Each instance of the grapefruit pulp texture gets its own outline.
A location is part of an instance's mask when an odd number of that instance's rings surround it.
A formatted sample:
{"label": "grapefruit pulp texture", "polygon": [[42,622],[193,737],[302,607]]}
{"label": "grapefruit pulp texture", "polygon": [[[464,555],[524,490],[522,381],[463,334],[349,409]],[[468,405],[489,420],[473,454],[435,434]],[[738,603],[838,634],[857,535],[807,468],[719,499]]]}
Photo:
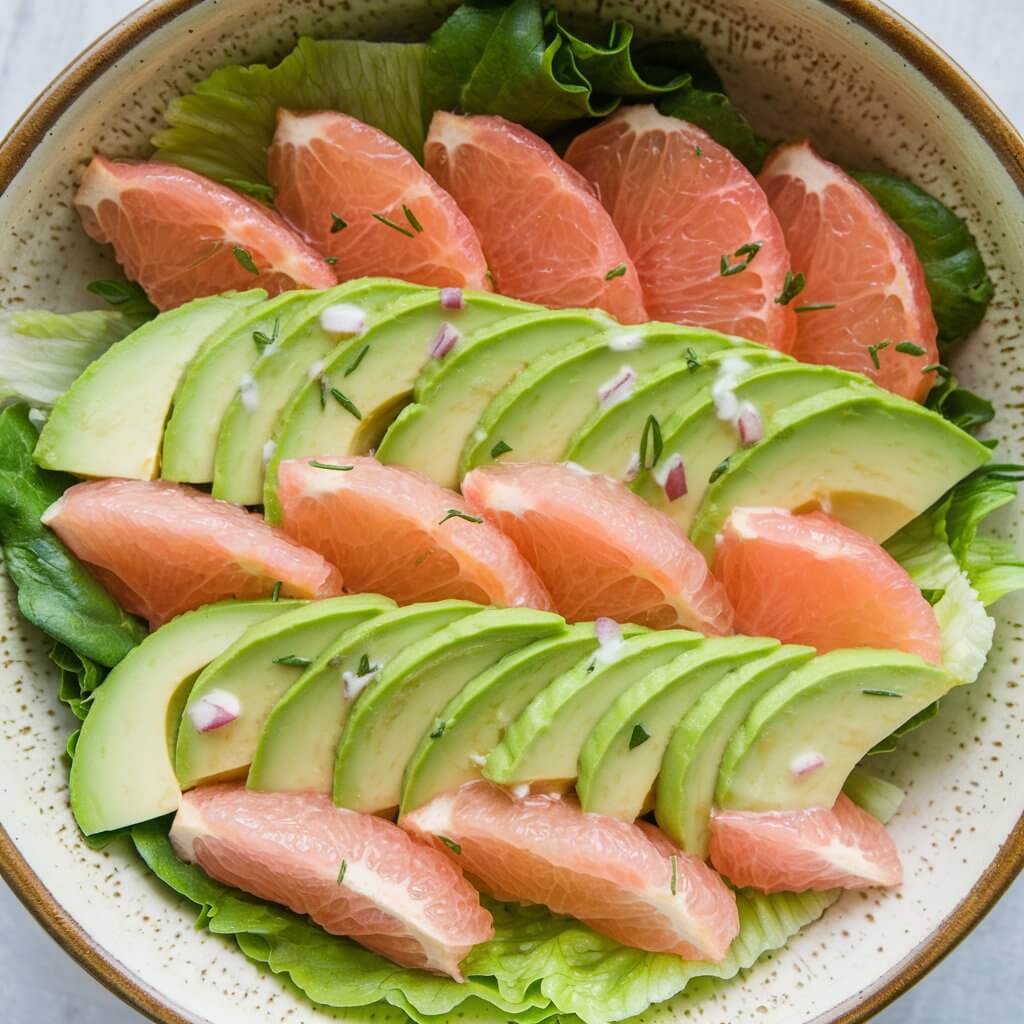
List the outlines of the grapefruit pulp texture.
{"label": "grapefruit pulp texture", "polygon": [[618,481],[565,464],[505,463],[476,469],[465,477],[461,489],[472,506],[510,538],[547,587],[557,611],[572,623],[605,617],[655,628],[687,627],[713,636],[732,633],[733,612],[722,586],[714,579],[703,557],[669,518],[649,506]]}
{"label": "grapefruit pulp texture", "polygon": [[[401,604],[446,599],[461,599],[487,605],[553,610],[552,600],[540,579],[509,539],[491,525],[448,515],[452,509],[470,515],[462,498],[416,471],[401,467],[380,465],[373,457],[346,456],[331,458],[285,460],[279,467],[278,490],[283,530],[297,542],[317,552],[342,570],[350,591],[382,593]],[[349,471],[317,469],[315,463],[353,466]]]}
{"label": "grapefruit pulp texture", "polygon": [[278,111],[276,132],[269,154],[269,177],[276,190],[275,206],[296,231],[323,256],[337,258],[333,268],[339,282],[366,276],[395,277],[423,285],[490,289],[485,259],[474,229],[452,199],[401,145],[380,131],[352,117],[334,112],[293,113],[282,108]]}
{"label": "grapefruit pulp texture", "polygon": [[[934,372],[923,372],[925,367],[938,362],[937,331],[922,267],[909,238],[902,232],[864,188],[835,165],[821,158],[806,141],[782,146],[770,156],[758,178],[785,233],[794,271],[805,274],[806,285],[793,305],[806,311],[797,315],[797,335],[792,354],[803,362],[833,365],[868,375],[880,386],[910,399],[923,400],[934,381]],[[896,349],[903,342],[924,350],[920,355]],[[835,308],[806,309],[818,305]]]}
{"label": "grapefruit pulp texture", "polygon": [[[788,353],[796,336],[796,318],[791,304],[778,303],[791,262],[782,230],[761,187],[741,162],[698,127],[680,119],[662,115],[652,105],[630,105],[575,138],[566,153],[566,160],[594,185],[633,259],[642,286],[645,308],[652,319],[703,326],[763,343]],[[749,254],[736,251],[749,244],[758,247],[743,271],[733,269],[745,263]],[[730,271],[723,274],[723,256]]]}
{"label": "grapefruit pulp texture", "polygon": [[272,295],[299,288],[327,288],[336,282],[331,268],[274,213],[252,199],[190,171],[169,164],[112,162],[96,155],[87,168],[73,202],[86,232],[97,242],[112,244],[127,277],[139,283],[159,310],[170,309],[198,297],[259,287]]}
{"label": "grapefruit pulp texture", "polygon": [[598,307],[628,324],[647,320],[637,273],[617,230],[588,183],[556,154],[548,144],[524,127],[496,116],[460,116],[440,111],[434,114],[425,147],[426,170],[451,194],[477,231],[497,290],[504,295],[553,307]]}
{"label": "grapefruit pulp texture", "polygon": [[750,887],[768,893],[839,888],[855,889],[896,886],[902,882],[902,869],[896,846],[883,825],[841,793],[834,808],[814,808],[780,812],[714,811],[711,821],[710,857],[712,865],[738,887]]}
{"label": "grapefruit pulp texture", "polygon": [[492,918],[481,906],[478,893],[447,858],[429,846],[417,842],[390,821],[333,806],[327,795],[311,793],[261,793],[236,785],[214,785],[185,793],[169,836],[177,854],[185,862],[198,864],[207,874],[224,883],[309,916],[330,934],[347,936],[396,963],[462,979],[458,965],[474,946],[493,937]]}
{"label": "grapefruit pulp texture", "polygon": [[823,653],[840,648],[865,647],[896,649],[917,655],[934,664],[942,664],[942,637],[935,614],[907,572],[877,543],[820,512],[799,515],[777,508],[735,508],[717,538],[713,572],[722,583],[736,612],[735,627],[742,634],[776,637],[786,643],[805,644]]}
{"label": "grapefruit pulp texture", "polygon": [[574,796],[534,795],[515,801],[501,788],[486,782],[473,782],[437,797],[401,820],[402,826],[444,851],[486,890],[500,900],[522,900],[545,905],[557,913],[569,914],[625,945],[654,952],[673,953],[688,959],[721,961],[740,928],[735,899],[719,877],[700,860],[681,851],[654,827],[582,812]]}
{"label": "grapefruit pulp texture", "polygon": [[316,599],[339,595],[343,590],[341,573],[318,554],[303,547],[255,514],[189,487],[167,482],[111,479],[74,484],[41,518],[88,568],[126,610],[147,619],[153,629],[180,613],[227,598],[254,599],[271,595],[279,581],[283,597]]}

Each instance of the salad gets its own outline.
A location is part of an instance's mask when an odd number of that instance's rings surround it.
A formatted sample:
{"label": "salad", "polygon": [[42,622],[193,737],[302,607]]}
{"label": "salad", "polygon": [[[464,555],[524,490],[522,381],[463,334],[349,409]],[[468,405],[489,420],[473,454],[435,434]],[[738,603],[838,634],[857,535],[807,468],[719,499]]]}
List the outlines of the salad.
{"label": "salad", "polygon": [[843,890],[900,885],[901,854],[886,828],[903,793],[871,771],[872,758],[939,714],[946,693],[978,679],[994,639],[990,605],[1024,585],[1024,559],[982,524],[1014,498],[1022,472],[976,435],[995,415],[990,402],[959,385],[950,361],[984,316],[994,289],[967,225],[918,185],[883,171],[837,167],[805,140],[764,140],[733,105],[697,42],[641,43],[621,20],[599,39],[533,0],[463,4],[424,42],[301,39],[280,64],[224,67],[173,102],[145,160],[91,159],[73,198],[84,232],[114,253],[125,277],[88,286],[109,309],[0,312],[0,542],[23,616],[50,637],[62,697],[81,725],[68,741],[71,806],[85,843],[130,842],[146,869],[199,908],[199,925],[228,937],[326,1012],[385,1004],[396,1019],[606,1023],[637,1016],[703,977],[724,985],[821,916]]}

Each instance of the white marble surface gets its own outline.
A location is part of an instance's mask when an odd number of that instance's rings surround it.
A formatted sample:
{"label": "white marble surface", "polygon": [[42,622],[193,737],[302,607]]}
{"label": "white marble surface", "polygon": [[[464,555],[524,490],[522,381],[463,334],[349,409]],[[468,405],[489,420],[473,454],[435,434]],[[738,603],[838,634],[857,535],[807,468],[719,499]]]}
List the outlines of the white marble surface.
{"label": "white marble surface", "polygon": [[[964,1024],[972,1020],[995,1024],[1013,1024],[1021,1020],[1019,999],[1024,992],[1024,883],[1019,882],[969,938],[922,983],[875,1019],[881,1024]],[[10,892],[0,882],[0,1020],[12,1024],[136,1024],[143,1019],[88,977],[40,930]],[[77,52],[137,5],[131,0],[0,0],[0,134],[4,134],[45,83]],[[1016,123],[1024,125],[1024,76],[1020,69],[1020,41],[1024,36],[1024,0],[891,0],[891,5],[922,28],[965,67]]]}

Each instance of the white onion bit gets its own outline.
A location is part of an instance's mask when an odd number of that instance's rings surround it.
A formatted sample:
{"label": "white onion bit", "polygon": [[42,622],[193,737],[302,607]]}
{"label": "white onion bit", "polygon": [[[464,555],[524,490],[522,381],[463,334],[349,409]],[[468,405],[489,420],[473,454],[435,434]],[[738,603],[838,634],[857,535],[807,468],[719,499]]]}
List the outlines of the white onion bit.
{"label": "white onion bit", "polygon": [[240,381],[239,390],[240,399],[246,412],[253,413],[259,408],[260,400],[260,396],[258,386],[252,374],[250,373],[245,373]]}
{"label": "white onion bit", "polygon": [[598,617],[595,622],[595,635],[600,645],[604,646],[622,641],[622,632],[621,625],[615,620],[608,617]]}
{"label": "white onion bit", "polygon": [[325,360],[321,359],[313,362],[309,367],[307,371],[307,376],[309,380],[313,380],[321,374],[326,365]]}
{"label": "white onion bit", "polygon": [[826,762],[824,756],[819,752],[808,752],[808,753],[800,755],[793,759],[790,764],[790,770],[794,776],[800,777],[816,770],[824,766]]}
{"label": "white onion bit", "polygon": [[213,690],[188,707],[187,714],[194,728],[200,733],[206,733],[220,728],[236,720],[241,714],[240,700],[235,695],[223,690]]}
{"label": "white onion bit", "polygon": [[483,767],[486,763],[487,759],[486,756],[476,752],[471,752],[469,755],[469,759],[472,764],[477,767]]}
{"label": "white onion bit", "polygon": [[758,411],[752,403],[744,401],[740,404],[734,423],[742,446],[749,446],[761,441],[764,433],[762,420]]}
{"label": "white onion bit", "polygon": [[359,307],[351,304],[335,304],[325,308],[321,313],[319,320],[321,328],[326,332],[332,334],[350,336],[355,336],[364,332],[367,325],[366,313]]}
{"label": "white onion bit", "polygon": [[661,485],[668,501],[674,501],[686,495],[688,491],[684,462],[680,453],[674,453],[665,462],[660,470],[655,474],[657,482]]}
{"label": "white onion bit", "polygon": [[640,456],[638,451],[634,451],[630,459],[625,472],[624,477],[625,482],[633,482],[639,474],[640,470]]}
{"label": "white onion bit", "polygon": [[48,411],[34,407],[29,409],[28,414],[28,418],[30,422],[37,430],[41,430],[47,421],[49,416]]}
{"label": "white onion bit", "polygon": [[429,349],[429,356],[439,360],[444,358],[455,346],[461,338],[461,333],[448,322],[443,322],[431,342]]}
{"label": "white onion bit", "polygon": [[564,467],[574,474],[582,476],[587,476],[594,475],[593,473],[580,464],[573,461],[567,461],[563,463]]}
{"label": "white onion bit", "polygon": [[514,799],[521,800],[530,795],[530,785],[527,783],[521,783],[514,786],[511,791]]}
{"label": "white onion bit", "polygon": [[751,369],[750,364],[740,356],[729,355],[722,358],[715,378],[711,386],[711,395],[718,417],[725,421],[734,421],[739,411],[739,402],[735,393],[735,389]]}
{"label": "white onion bit", "polygon": [[606,409],[632,396],[636,375],[632,368],[628,366],[622,366],[617,374],[599,387],[597,393],[599,401]]}
{"label": "white onion bit", "polygon": [[464,308],[465,304],[463,289],[456,287],[440,288],[440,303],[441,307],[447,310],[460,310]]}
{"label": "white onion bit", "polygon": [[271,439],[264,444],[262,451],[262,461],[265,467],[272,460],[276,451],[276,442]]}
{"label": "white onion bit", "polygon": [[608,343],[608,348],[615,351],[628,351],[635,350],[643,346],[645,340],[643,334],[635,332],[626,332],[619,334],[613,334]]}
{"label": "white onion bit", "polygon": [[362,675],[349,671],[342,672],[343,693],[346,700],[353,700],[372,682],[377,678],[380,670],[380,665],[371,665],[370,671]]}

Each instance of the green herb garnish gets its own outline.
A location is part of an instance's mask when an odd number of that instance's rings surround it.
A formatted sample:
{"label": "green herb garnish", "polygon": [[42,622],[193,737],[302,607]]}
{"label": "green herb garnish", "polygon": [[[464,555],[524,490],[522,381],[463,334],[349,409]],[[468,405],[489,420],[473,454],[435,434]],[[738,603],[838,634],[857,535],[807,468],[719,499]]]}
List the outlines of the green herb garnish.
{"label": "green herb garnish", "polygon": [[361,656],[357,668],[357,675],[362,676],[366,675],[370,673],[370,664],[368,654],[364,652]]}
{"label": "green herb garnish", "polygon": [[493,458],[497,458],[501,455],[512,451],[512,447],[502,440],[500,440],[490,449],[490,456]]}
{"label": "green herb garnish", "polygon": [[246,248],[236,245],[232,247],[233,255],[241,266],[250,273],[258,276],[260,272],[252,256]]}
{"label": "green herb garnish", "polygon": [[438,719],[429,733],[429,737],[434,739],[442,737],[445,731],[447,724],[445,720]]}
{"label": "green herb garnish", "polygon": [[348,225],[347,221],[343,218],[335,213],[331,213],[332,222],[330,230],[330,234],[335,234],[345,229]]}
{"label": "green herb garnish", "polygon": [[275,190],[269,185],[236,178],[224,178],[223,183],[237,191],[246,194],[266,203],[273,203],[275,196]]}
{"label": "green herb garnish", "polygon": [[342,860],[337,879],[337,885],[341,886],[343,883],[347,868],[347,860]]}
{"label": "green herb garnish", "polygon": [[728,470],[730,462],[730,457],[725,457],[713,470],[709,477],[709,483],[713,483],[716,481]]}
{"label": "green herb garnish", "polygon": [[800,294],[805,286],[805,277],[803,273],[798,273],[794,276],[791,271],[787,271],[785,277],[783,287],[780,293],[774,300],[776,304],[786,305],[799,294]]}
{"label": "green herb garnish", "polygon": [[353,464],[333,464],[321,462],[312,458],[307,464],[314,468],[338,471],[350,471],[354,469]]}
{"label": "green herb garnish", "polygon": [[307,667],[312,664],[312,659],[294,655],[288,655],[273,659],[273,663],[293,667]]}
{"label": "green herb garnish", "polygon": [[323,262],[328,265],[332,266],[336,265],[338,261],[338,257],[334,256],[329,256],[324,258],[323,257]]}
{"label": "green herb garnish", "polygon": [[261,352],[265,349],[275,344],[278,340],[280,328],[280,319],[276,317],[273,327],[272,332],[269,336],[263,332],[258,330],[253,332],[252,337],[255,344]]}
{"label": "green herb garnish", "polygon": [[461,847],[458,843],[443,835],[439,835],[438,838],[443,844],[457,854],[461,854]]}
{"label": "green herb garnish", "polygon": [[279,601],[281,592],[283,585],[282,581],[277,581],[272,590],[271,597],[271,601],[275,602]]}
{"label": "green herb garnish", "polygon": [[356,405],[341,391],[335,387],[330,387],[330,394],[341,406],[358,420],[362,420],[362,414]]}
{"label": "green herb garnish", "polygon": [[[650,414],[645,423],[641,438],[639,452],[639,466],[640,470],[651,468],[660,460],[663,448],[663,438],[659,422],[654,415]],[[649,466],[647,460],[649,441],[651,446],[651,460]]]}
{"label": "green herb garnish", "polygon": [[671,861],[671,874],[670,891],[673,896],[677,895],[678,877],[678,855],[672,855],[670,859]]}
{"label": "green herb garnish", "polygon": [[862,689],[862,694],[870,696],[893,698],[902,698],[902,694],[894,691],[882,689]]}
{"label": "green herb garnish", "polygon": [[914,356],[919,356],[924,355],[926,350],[922,347],[909,341],[901,341],[895,345],[895,351],[904,354],[908,354]]}
{"label": "green herb garnish", "polygon": [[416,217],[411,209],[407,205],[403,204],[403,212],[407,220],[414,230],[415,232],[420,233],[424,230],[421,224]]}
{"label": "green herb garnish", "polygon": [[685,356],[687,368],[689,372],[694,372],[701,367],[701,363],[699,357],[695,350],[691,347],[688,347]]}
{"label": "green herb garnish", "polygon": [[347,377],[357,369],[368,351],[369,345],[364,345],[356,355],[353,360],[345,370],[343,376]]}
{"label": "green herb garnish", "polygon": [[748,268],[762,247],[764,243],[760,241],[756,241],[741,246],[732,254],[734,258],[742,258],[740,263],[730,265],[728,255],[723,255],[720,260],[720,274],[724,277],[734,275],[743,271]]}
{"label": "green herb garnish", "polygon": [[481,517],[475,516],[460,510],[454,509],[448,509],[446,513],[441,520],[439,520],[438,525],[442,525],[450,519],[455,518],[459,518],[476,524],[480,524],[484,521]]}
{"label": "green herb garnish", "polygon": [[948,380],[951,376],[951,371],[948,367],[941,363],[930,363],[923,367],[921,371],[923,374],[933,372],[942,380]]}
{"label": "green herb garnish", "polygon": [[701,157],[703,153],[702,147],[698,144],[694,146],[694,152],[697,157]]}
{"label": "green herb garnish", "polygon": [[628,746],[631,751],[646,742],[650,738],[650,734],[642,723],[637,723],[633,728],[630,737]]}
{"label": "green herb garnish", "polygon": [[887,340],[882,341],[868,346],[868,353],[875,368],[880,370],[881,366],[880,361],[878,356],[878,352],[887,348],[891,343]]}
{"label": "green herb garnish", "polygon": [[409,238],[414,238],[414,233],[398,224],[381,214],[373,213],[372,215],[377,221]]}
{"label": "green herb garnish", "polygon": [[621,263],[614,267],[607,272],[604,280],[609,281],[622,276],[626,275],[627,268],[624,263]]}
{"label": "green herb garnish", "polygon": [[794,307],[794,313],[802,313],[825,310],[835,309],[837,304],[833,303],[820,303],[816,304],[810,304]]}

